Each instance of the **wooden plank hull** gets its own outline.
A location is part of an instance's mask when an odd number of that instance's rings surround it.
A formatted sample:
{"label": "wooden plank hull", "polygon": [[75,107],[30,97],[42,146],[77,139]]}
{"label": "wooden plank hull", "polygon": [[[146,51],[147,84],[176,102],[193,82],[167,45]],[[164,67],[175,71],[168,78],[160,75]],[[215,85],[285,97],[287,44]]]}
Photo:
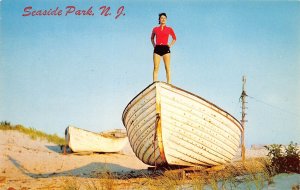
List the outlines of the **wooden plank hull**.
{"label": "wooden plank hull", "polygon": [[161,82],[155,82],[150,85],[139,94],[128,104],[123,113],[122,119],[128,135],[130,144],[137,157],[145,163],[151,165],[181,165],[192,166],[196,165],[211,166],[227,163],[234,157],[240,144],[241,134],[243,130],[240,123],[228,113],[215,105],[200,97],[169,84]]}
{"label": "wooden plank hull", "polygon": [[113,152],[117,152],[121,151],[128,141],[127,135],[123,133],[119,130],[110,131],[101,133],[96,133],[81,129],[76,127],[70,126],[69,125],[66,129],[65,133],[65,137],[67,145],[70,147],[73,152],[106,152],[108,153]]}

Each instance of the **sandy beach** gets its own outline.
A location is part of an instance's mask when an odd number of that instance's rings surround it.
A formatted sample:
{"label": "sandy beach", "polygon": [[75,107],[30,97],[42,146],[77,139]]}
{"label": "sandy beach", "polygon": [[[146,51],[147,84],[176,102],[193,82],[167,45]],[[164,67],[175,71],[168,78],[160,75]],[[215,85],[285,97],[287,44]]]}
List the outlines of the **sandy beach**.
{"label": "sandy beach", "polygon": [[[147,172],[148,165],[141,162],[133,153],[129,144],[128,143],[120,153],[99,154],[81,155],[71,154],[63,155],[60,147],[54,144],[48,143],[47,141],[33,140],[28,136],[16,131],[0,131],[0,153],[1,151],[0,160],[0,189],[10,189],[64,189],[65,182],[76,178],[76,181],[91,179],[99,179],[99,175],[107,171],[114,172],[121,175],[134,175],[143,172]],[[263,147],[255,147],[257,148],[247,149],[246,154],[247,158],[252,157],[261,157],[266,156],[267,152]],[[234,160],[236,161],[241,159],[239,152]]]}
{"label": "sandy beach", "polygon": [[0,137],[1,141],[0,146],[0,166],[1,170],[0,177],[0,185],[1,189],[6,189],[10,187],[17,189],[36,189],[59,188],[64,184],[64,180],[70,177],[91,178],[96,178],[99,173],[108,170],[112,172],[121,172],[126,173],[139,170],[147,169],[149,167],[136,158],[129,145],[124,148],[121,153],[101,154],[79,155],[71,154],[63,155],[59,146],[46,142],[48,141],[33,140],[27,135],[14,131],[0,131]]}

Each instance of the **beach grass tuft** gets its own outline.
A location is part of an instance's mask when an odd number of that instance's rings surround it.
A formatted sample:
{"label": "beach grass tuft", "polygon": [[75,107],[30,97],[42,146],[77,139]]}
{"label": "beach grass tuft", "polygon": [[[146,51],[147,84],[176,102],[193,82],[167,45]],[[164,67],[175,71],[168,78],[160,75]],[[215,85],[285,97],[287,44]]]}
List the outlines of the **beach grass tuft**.
{"label": "beach grass tuft", "polygon": [[[156,172],[155,175],[149,173],[140,175],[140,176],[132,178],[125,178],[116,173],[110,171],[109,168],[100,173],[94,178],[86,179],[82,182],[80,178],[72,178],[77,182],[68,182],[65,189],[81,189],[102,190],[125,189],[139,189],[156,190],[154,189],[171,190],[186,189],[197,190],[210,189],[215,190],[224,189],[228,190],[243,189],[253,190],[252,189],[262,190],[272,184],[272,176],[267,168],[269,163],[268,158],[252,158],[245,161],[235,162],[226,165],[223,169],[215,171],[203,169],[204,170],[190,171],[189,173],[185,173],[180,170],[176,170],[179,172],[174,172],[174,170],[164,170],[161,172]],[[297,189],[299,186],[293,184],[293,189]]]}
{"label": "beach grass tuft", "polygon": [[64,185],[62,189],[67,190],[79,190],[81,188],[82,184],[82,183],[79,182],[76,178],[77,177],[70,177],[72,178],[68,178],[64,181]]}
{"label": "beach grass tuft", "polygon": [[142,189],[164,189],[169,190],[176,189],[187,189],[200,190],[209,188],[213,190],[224,189],[239,189],[242,183],[247,185],[241,188],[252,189],[262,189],[267,182],[271,180],[271,176],[270,176],[266,167],[267,160],[264,158],[258,158],[254,159],[249,159],[244,162],[239,162],[231,163],[227,165],[222,169],[214,171],[215,170],[206,170],[205,168],[202,170],[198,170],[186,172],[186,173],[181,170],[174,170],[166,170],[160,175],[154,177],[150,175],[149,176],[145,175],[144,178],[147,180],[141,185]]}
{"label": "beach grass tuft", "polygon": [[65,143],[65,139],[60,137],[56,134],[48,134],[44,132],[31,127],[29,127],[29,128],[22,125],[13,125],[9,122],[5,121],[1,121],[3,122],[0,122],[0,130],[13,130],[18,131],[27,135],[32,139],[34,140],[39,139],[43,140],[47,140],[48,142],[60,145],[64,145]]}

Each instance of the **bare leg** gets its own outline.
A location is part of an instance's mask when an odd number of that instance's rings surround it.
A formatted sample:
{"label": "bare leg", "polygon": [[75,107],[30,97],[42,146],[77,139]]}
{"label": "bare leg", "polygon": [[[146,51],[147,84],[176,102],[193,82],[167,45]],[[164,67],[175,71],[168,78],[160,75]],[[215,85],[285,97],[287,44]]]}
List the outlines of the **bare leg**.
{"label": "bare leg", "polygon": [[154,53],[153,56],[153,61],[154,65],[153,72],[153,82],[157,81],[158,79],[158,75],[160,60],[160,56],[158,54]]}
{"label": "bare leg", "polygon": [[169,83],[171,83],[171,79],[170,64],[170,53],[166,53],[168,54],[163,55],[163,59],[165,66],[167,81],[167,83],[171,84]]}

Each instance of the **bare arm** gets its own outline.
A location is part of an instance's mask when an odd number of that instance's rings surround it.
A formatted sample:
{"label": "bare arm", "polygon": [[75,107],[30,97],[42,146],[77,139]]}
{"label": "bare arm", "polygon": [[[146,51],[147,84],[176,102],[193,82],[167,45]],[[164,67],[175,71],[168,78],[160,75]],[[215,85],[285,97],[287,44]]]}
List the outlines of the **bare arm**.
{"label": "bare arm", "polygon": [[155,46],[156,45],[154,41],[155,33],[152,33],[151,37],[151,41],[154,48]]}
{"label": "bare arm", "polygon": [[167,45],[171,48],[175,43],[176,41],[174,38],[171,43]]}
{"label": "bare arm", "polygon": [[172,37],[172,42],[169,44],[168,45],[171,49],[171,45],[172,46],[175,44],[176,40],[177,39],[175,34],[172,28],[171,29],[170,34]]}

